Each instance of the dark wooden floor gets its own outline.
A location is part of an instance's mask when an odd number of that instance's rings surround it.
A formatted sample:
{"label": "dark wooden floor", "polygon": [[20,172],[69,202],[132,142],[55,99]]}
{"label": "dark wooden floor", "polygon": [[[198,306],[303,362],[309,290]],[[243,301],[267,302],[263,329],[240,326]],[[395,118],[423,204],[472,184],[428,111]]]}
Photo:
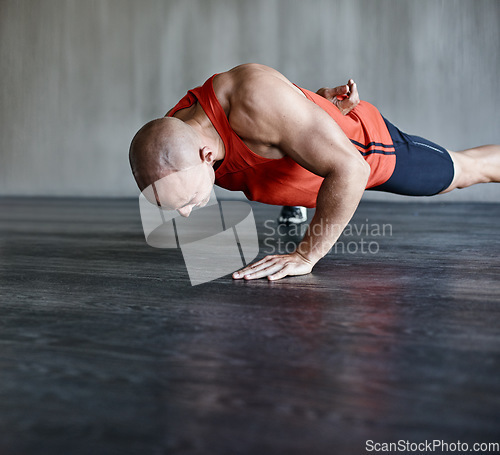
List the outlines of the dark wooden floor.
{"label": "dark wooden floor", "polygon": [[[63,454],[364,454],[366,441],[383,442],[439,440],[478,442],[500,441],[500,204],[362,203],[351,225],[358,227],[341,239],[346,250],[328,255],[310,275],[277,281],[236,282],[227,277],[191,288],[180,251],[152,249],[144,242],[136,200],[2,199],[0,207],[0,455]],[[259,227],[262,254],[279,241],[293,241],[295,234],[270,234],[278,208],[253,205]],[[384,224],[392,225],[384,237],[375,231]],[[362,241],[371,246],[371,251],[360,252]]]}

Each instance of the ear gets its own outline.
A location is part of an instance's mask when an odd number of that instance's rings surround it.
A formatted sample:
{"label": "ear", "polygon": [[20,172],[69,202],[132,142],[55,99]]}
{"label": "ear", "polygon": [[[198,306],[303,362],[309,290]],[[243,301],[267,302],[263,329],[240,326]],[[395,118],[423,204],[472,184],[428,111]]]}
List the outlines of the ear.
{"label": "ear", "polygon": [[204,147],[200,149],[200,157],[202,161],[213,166],[215,162],[215,155],[213,151],[208,146],[204,146]]}

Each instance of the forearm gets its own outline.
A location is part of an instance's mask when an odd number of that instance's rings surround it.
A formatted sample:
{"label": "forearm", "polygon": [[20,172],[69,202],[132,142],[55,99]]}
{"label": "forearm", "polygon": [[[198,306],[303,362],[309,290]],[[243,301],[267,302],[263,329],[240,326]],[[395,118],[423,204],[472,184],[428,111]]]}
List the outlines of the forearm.
{"label": "forearm", "polygon": [[348,172],[343,172],[341,176],[333,174],[325,178],[318,194],[316,212],[303,239],[297,249],[298,253],[314,265],[318,261],[328,253],[342,233],[356,210],[364,191],[369,173],[368,165],[365,166],[356,166]]}

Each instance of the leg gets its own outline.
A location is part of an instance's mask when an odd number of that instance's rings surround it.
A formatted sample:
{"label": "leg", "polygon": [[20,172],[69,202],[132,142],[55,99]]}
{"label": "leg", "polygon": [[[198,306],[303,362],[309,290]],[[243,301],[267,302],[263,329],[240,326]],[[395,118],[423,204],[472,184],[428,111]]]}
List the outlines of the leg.
{"label": "leg", "polygon": [[429,196],[449,192],[456,188],[465,188],[478,183],[500,182],[500,145],[485,145],[457,152],[451,152],[440,146],[424,138],[404,133],[384,118],[396,151],[396,166],[391,177],[383,184],[371,189],[405,195],[416,196]]}
{"label": "leg", "polygon": [[465,188],[478,183],[500,182],[500,145],[485,145],[457,152],[449,152],[454,165],[455,174],[452,182],[448,188],[440,193],[446,193],[457,188]]}

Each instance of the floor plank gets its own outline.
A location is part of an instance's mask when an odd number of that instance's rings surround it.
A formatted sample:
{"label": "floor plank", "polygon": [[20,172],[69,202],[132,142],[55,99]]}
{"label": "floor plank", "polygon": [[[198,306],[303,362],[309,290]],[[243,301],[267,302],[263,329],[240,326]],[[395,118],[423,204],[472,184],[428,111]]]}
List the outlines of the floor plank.
{"label": "floor plank", "polygon": [[[289,278],[275,283],[234,281],[228,276],[192,288],[180,250],[153,249],[145,243],[136,200],[84,199],[1,198],[0,207],[0,454],[296,454],[365,453],[365,441],[385,442],[437,440],[479,442],[500,441],[500,204],[444,204],[363,202],[340,242],[345,246],[321,261],[310,276]],[[278,232],[274,222],[280,208],[252,204],[258,227],[261,253],[293,246],[301,232]],[[386,224],[385,236],[376,231]]]}

